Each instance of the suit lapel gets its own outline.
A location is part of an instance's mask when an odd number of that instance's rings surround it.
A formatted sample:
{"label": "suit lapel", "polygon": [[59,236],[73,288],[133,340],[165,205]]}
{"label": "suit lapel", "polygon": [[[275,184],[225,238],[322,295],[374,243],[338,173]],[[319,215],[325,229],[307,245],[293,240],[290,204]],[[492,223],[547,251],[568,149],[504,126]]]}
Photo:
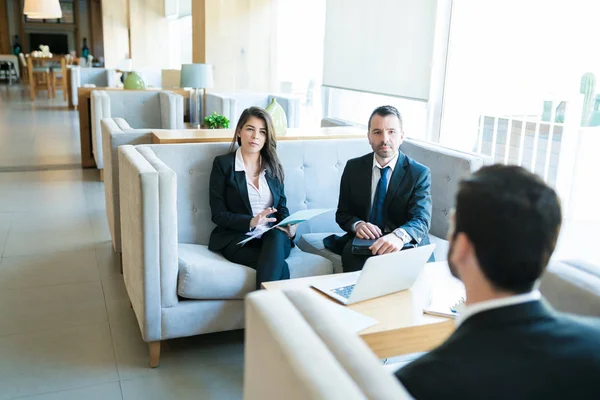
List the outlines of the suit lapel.
{"label": "suit lapel", "polygon": [[280,189],[279,182],[275,179],[270,176],[271,175],[267,173],[266,175],[266,179],[272,195],[273,199],[273,207],[276,208],[278,207],[280,196]]}
{"label": "suit lapel", "polygon": [[237,171],[236,172],[234,168],[235,179],[241,198],[245,205],[249,214],[253,215],[250,203],[249,198],[247,187],[247,183],[244,171]]}
{"label": "suit lapel", "polygon": [[399,150],[398,156],[394,170],[389,184],[384,203],[384,210],[387,210],[392,200],[396,194],[404,177],[406,172],[405,167],[407,160],[405,155]]}
{"label": "suit lapel", "polygon": [[372,185],[373,161],[374,153],[370,153],[368,156],[363,159],[364,165],[360,172],[361,176],[359,176],[357,182],[364,182],[364,188],[359,191],[360,199],[357,199],[359,204],[361,204],[364,208],[365,216],[365,220],[368,221],[370,216],[371,209],[372,203],[371,194],[373,190]]}

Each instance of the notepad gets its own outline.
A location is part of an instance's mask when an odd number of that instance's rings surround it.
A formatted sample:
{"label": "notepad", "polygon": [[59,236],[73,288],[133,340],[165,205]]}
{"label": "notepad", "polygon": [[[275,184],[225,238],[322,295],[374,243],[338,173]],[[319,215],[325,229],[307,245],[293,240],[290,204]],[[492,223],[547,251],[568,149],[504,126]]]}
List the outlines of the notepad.
{"label": "notepad", "polygon": [[447,292],[439,291],[434,291],[431,296],[429,305],[423,310],[424,313],[432,315],[454,318],[457,318],[464,309],[465,305],[465,298],[453,296]]}

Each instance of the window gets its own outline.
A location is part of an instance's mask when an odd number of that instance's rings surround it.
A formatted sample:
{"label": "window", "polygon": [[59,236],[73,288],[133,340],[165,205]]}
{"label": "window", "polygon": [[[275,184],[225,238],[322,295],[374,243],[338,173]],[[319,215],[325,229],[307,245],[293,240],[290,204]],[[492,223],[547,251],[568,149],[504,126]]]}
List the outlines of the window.
{"label": "window", "polygon": [[425,102],[356,91],[330,88],[324,88],[327,100],[324,115],[331,117],[349,121],[359,125],[367,126],[369,117],[374,109],[382,105],[391,105],[397,108],[400,112],[403,118],[403,126],[406,136],[424,140],[426,136],[427,106]]}

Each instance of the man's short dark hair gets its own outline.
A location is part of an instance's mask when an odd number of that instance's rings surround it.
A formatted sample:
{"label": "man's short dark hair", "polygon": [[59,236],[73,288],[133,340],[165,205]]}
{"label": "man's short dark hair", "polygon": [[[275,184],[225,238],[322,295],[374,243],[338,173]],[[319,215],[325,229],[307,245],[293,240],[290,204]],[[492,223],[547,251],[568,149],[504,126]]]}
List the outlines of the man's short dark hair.
{"label": "man's short dark hair", "polygon": [[492,165],[479,170],[471,177],[460,182],[457,196],[455,220],[455,235],[461,232],[465,234],[474,245],[476,256],[483,272],[489,281],[498,289],[519,293],[524,293],[532,290],[536,280],[541,276],[554,250],[562,221],[560,203],[556,192],[542,181],[538,176],[518,166]]}
{"label": "man's short dark hair", "polygon": [[398,110],[394,107],[390,105],[385,105],[377,108],[373,111],[369,118],[368,123],[368,131],[370,131],[370,127],[372,119],[375,115],[378,115],[384,117],[391,115],[392,115],[396,116],[399,120],[400,125],[400,129],[403,129],[403,121],[401,115]]}

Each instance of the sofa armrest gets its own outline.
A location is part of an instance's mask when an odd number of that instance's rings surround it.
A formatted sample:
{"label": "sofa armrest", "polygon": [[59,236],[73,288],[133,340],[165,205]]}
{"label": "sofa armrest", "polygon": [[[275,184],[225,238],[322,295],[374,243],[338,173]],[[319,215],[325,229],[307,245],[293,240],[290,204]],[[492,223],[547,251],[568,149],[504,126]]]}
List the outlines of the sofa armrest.
{"label": "sofa armrest", "polygon": [[81,67],[77,66],[73,66],[71,69],[71,77],[70,86],[69,90],[71,91],[72,102],[74,106],[78,106],[78,89],[81,85]]}
{"label": "sofa armrest", "polygon": [[120,206],[119,199],[119,177],[118,146],[125,145],[151,144],[151,130],[147,129],[132,129],[124,119],[120,118],[106,118],[101,121],[104,164],[105,171],[104,176],[105,198],[106,204],[106,213],[114,250],[119,253],[122,251],[121,240]]}
{"label": "sofa armrest", "polygon": [[127,292],[138,321],[142,334],[143,339],[148,342],[161,340],[161,311],[159,254],[158,173],[142,155],[132,146],[126,145],[119,148],[120,211],[122,216],[123,259],[123,276]]}
{"label": "sofa armrest", "polygon": [[331,393],[336,393],[335,398],[346,399],[366,399],[357,386],[305,320],[281,291],[260,291],[249,294],[245,301],[245,315],[244,400],[271,400],[280,399],[297,400],[330,398]]}
{"label": "sofa armrest", "polygon": [[92,137],[92,150],[97,167],[97,169],[103,169],[102,137],[101,124],[101,120],[104,118],[110,118],[111,114],[110,99],[108,95],[105,91],[95,90],[91,92],[91,115]]}
{"label": "sofa armrest", "polygon": [[273,97],[281,106],[286,114],[288,128],[295,128],[299,127],[300,123],[300,112],[301,100],[295,96],[291,96],[283,94],[278,95],[269,95],[269,104]]}
{"label": "sofa armrest", "polygon": [[177,174],[160,159],[156,155],[150,148],[143,146],[139,146],[135,148],[150,164],[158,172],[158,177],[159,193],[158,197],[159,209],[159,223],[160,267],[161,307],[166,308],[175,306],[178,302],[177,287],[178,272],[179,268],[178,261],[177,200]]}
{"label": "sofa armrest", "polygon": [[161,127],[164,129],[184,129],[184,109],[183,96],[167,91],[161,91],[159,95],[160,97],[161,119]]}
{"label": "sofa armrest", "polygon": [[[232,125],[234,120],[233,112],[235,111],[235,100],[228,95],[221,94],[215,93],[205,93],[205,102],[206,108],[203,112],[204,116],[207,116],[214,112],[224,116],[230,120]],[[235,128],[235,126],[229,126],[232,128]],[[190,113],[194,112],[190,109]]]}
{"label": "sofa armrest", "polygon": [[580,267],[586,263],[574,261],[553,261],[549,264],[540,281],[540,290],[548,302],[555,308],[560,311],[583,315],[600,316],[600,276],[596,275],[589,267]]}

